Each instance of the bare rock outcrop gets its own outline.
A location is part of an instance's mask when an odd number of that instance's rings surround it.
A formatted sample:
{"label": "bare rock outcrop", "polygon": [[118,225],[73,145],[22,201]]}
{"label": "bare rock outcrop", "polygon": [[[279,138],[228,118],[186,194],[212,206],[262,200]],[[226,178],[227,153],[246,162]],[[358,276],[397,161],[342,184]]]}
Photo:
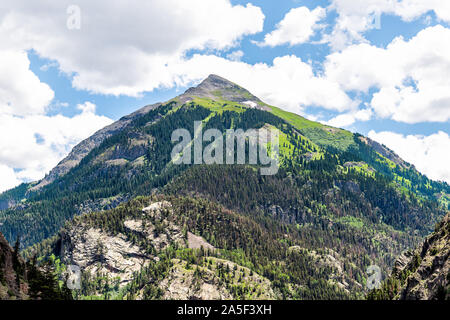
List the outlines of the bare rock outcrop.
{"label": "bare rock outcrop", "polygon": [[409,262],[407,268],[412,272],[407,279],[405,284],[400,293],[400,299],[411,300],[423,300],[450,299],[450,262],[449,258],[450,254],[450,214],[447,215],[436,230],[431,236],[427,237],[422,247],[417,249],[416,253]]}
{"label": "bare rock outcrop", "polygon": [[[209,257],[206,266],[189,265],[186,261],[175,259],[167,277],[161,282],[159,286],[164,292],[163,299],[176,300],[222,300],[237,299],[233,294],[233,287],[245,284],[249,291],[247,298],[256,299],[275,299],[276,297],[269,280],[253,272],[249,269],[238,265],[230,261],[211,257]],[[226,280],[224,280],[224,273]]]}
{"label": "bare rock outcrop", "polygon": [[139,271],[142,267],[146,265],[146,261],[151,258],[142,251],[140,247],[130,242],[125,235],[120,233],[112,237],[99,229],[78,226],[76,229],[72,229],[64,235],[63,250],[62,256],[64,261],[69,264],[78,266],[82,272],[86,272],[92,275],[99,274],[107,274],[111,279],[116,278],[120,278],[120,284],[124,285],[133,279],[133,273]]}
{"label": "bare rock outcrop", "polygon": [[28,285],[22,280],[26,280],[25,264],[21,257],[17,257],[14,265],[14,251],[1,233],[0,234],[0,300],[19,299],[27,299]]}
{"label": "bare rock outcrop", "polygon": [[181,102],[185,103],[196,97],[214,99],[218,99],[240,103],[244,104],[250,108],[254,108],[264,110],[268,109],[264,103],[258,98],[249,92],[249,91],[234,83],[217,75],[211,74],[196,87],[189,88],[184,94],[178,97]]}

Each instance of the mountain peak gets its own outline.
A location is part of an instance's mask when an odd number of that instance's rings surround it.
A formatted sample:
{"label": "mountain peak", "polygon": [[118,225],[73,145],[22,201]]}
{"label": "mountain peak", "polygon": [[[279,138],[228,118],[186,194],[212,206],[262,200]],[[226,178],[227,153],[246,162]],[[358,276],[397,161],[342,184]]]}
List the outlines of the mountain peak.
{"label": "mountain peak", "polygon": [[242,87],[222,77],[215,74],[210,74],[207,78],[202,81],[198,86],[190,88],[183,94],[184,97],[189,98],[198,97],[219,100],[224,100],[242,103],[250,104],[256,107],[256,106],[263,107],[264,105],[261,100]]}
{"label": "mountain peak", "polygon": [[214,74],[210,74],[207,78],[202,81],[197,87],[198,88],[213,89],[211,88],[223,89],[237,87],[243,89],[243,88],[232,82],[218,75]]}

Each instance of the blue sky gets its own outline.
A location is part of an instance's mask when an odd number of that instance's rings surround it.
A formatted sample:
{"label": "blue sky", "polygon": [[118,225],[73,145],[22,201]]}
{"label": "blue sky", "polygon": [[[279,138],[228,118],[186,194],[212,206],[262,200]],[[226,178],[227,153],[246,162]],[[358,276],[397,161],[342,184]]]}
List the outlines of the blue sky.
{"label": "blue sky", "polygon": [[88,1],[61,1],[55,4],[37,1],[33,6],[21,0],[14,4],[0,5],[0,72],[0,135],[0,141],[0,192],[21,182],[40,179],[69,152],[74,145],[100,128],[145,105],[170,99],[197,83],[210,73],[216,73],[245,87],[267,102],[317,121],[359,132],[385,144],[430,177],[450,182],[448,163],[450,156],[450,82],[447,75],[450,70],[450,6],[440,1],[412,0],[323,1],[301,0],[269,1],[211,0],[169,1],[155,0],[147,2],[117,0],[94,4]]}

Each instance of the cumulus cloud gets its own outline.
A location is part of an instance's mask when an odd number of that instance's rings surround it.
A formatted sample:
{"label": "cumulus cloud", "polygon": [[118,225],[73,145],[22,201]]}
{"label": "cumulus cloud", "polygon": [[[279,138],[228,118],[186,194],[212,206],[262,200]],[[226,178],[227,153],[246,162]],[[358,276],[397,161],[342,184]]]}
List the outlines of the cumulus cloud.
{"label": "cumulus cloud", "polygon": [[407,42],[401,37],[395,39],[385,49],[366,44],[353,45],[340,52],[333,53],[327,57],[325,64],[325,71],[326,77],[329,81],[336,82],[346,91],[358,91],[367,93],[371,88],[378,89],[373,95],[370,105],[378,116],[382,118],[389,118],[397,121],[409,123],[430,122],[447,122],[450,118],[450,79],[448,75],[450,71],[450,30],[440,25],[424,29]]}
{"label": "cumulus cloud", "polygon": [[241,50],[236,50],[227,55],[227,59],[234,61],[240,61],[244,55],[244,52]]}
{"label": "cumulus cloud", "polygon": [[0,188],[0,192],[11,188],[25,181],[36,180],[40,179],[61,160],[64,156],[68,154],[73,146],[99,129],[112,122],[112,120],[96,114],[94,104],[87,102],[77,106],[81,113],[71,118],[60,115],[48,116],[46,112],[54,96],[53,90],[39,79],[30,69],[30,62],[26,53],[20,50],[0,50]]}
{"label": "cumulus cloud", "polygon": [[405,160],[415,165],[418,170],[432,179],[444,181],[450,184],[450,168],[447,161],[450,159],[450,138],[447,133],[440,131],[438,133],[427,136],[413,135],[404,135],[388,131],[380,132],[370,131],[368,136],[372,139],[381,143],[393,150],[401,157]]}
{"label": "cumulus cloud", "polygon": [[439,0],[366,0],[362,1],[348,0],[332,0],[329,10],[335,10],[338,15],[333,32],[326,39],[335,50],[340,50],[353,43],[364,42],[366,41],[363,35],[366,30],[382,27],[383,22],[381,15],[386,14],[399,16],[403,21],[411,21],[419,18],[425,14],[430,12],[434,12],[440,21],[450,22],[450,2]]}
{"label": "cumulus cloud", "polygon": [[166,0],[143,1],[137,0],[113,0],[106,3],[84,0],[77,1],[81,18],[80,29],[68,29],[65,22],[70,16],[65,12],[72,1],[41,1],[36,3],[22,0],[0,4],[0,39],[4,40],[0,46],[33,48],[40,55],[58,63],[60,70],[73,76],[73,87],[104,94],[136,96],[159,87],[170,85],[170,79],[164,79],[165,66],[180,60],[188,50],[194,49],[201,50],[205,49],[222,50],[235,46],[243,36],[252,34],[262,31],[265,17],[260,8],[249,4],[245,6],[231,4],[229,0],[192,0],[188,1]]}
{"label": "cumulus cloud", "polygon": [[311,65],[292,55],[284,56],[275,58],[271,64],[259,63],[254,65],[238,61],[232,61],[212,55],[206,55],[196,54],[190,59],[169,66],[167,75],[172,75],[172,81],[181,87],[203,79],[211,73],[217,74],[246,88],[266,102],[283,108],[293,112],[301,113],[306,106],[319,106],[330,110],[343,111],[354,110],[358,104],[351,100],[338,84],[314,73]]}
{"label": "cumulus cloud", "polygon": [[367,121],[371,119],[373,113],[371,109],[367,108],[365,109],[359,110],[355,112],[345,113],[339,115],[325,122],[324,123],[330,126],[339,127],[347,127],[353,124],[357,121]]}
{"label": "cumulus cloud", "polygon": [[2,180],[6,180],[0,187],[0,192],[23,181],[29,181],[41,179],[49,171],[65,156],[69,153],[73,146],[91,135],[96,131],[112,122],[109,118],[95,115],[95,107],[90,101],[78,107],[82,112],[71,118],[60,115],[53,116],[39,115],[34,115],[23,117],[5,114],[0,114],[0,137],[14,137],[10,139],[0,138],[0,164]]}
{"label": "cumulus cloud", "polygon": [[[84,0],[77,2],[81,12],[81,30],[68,30],[66,26],[68,1],[48,2],[33,5],[24,0],[19,0],[1,9],[0,46],[33,48],[38,54],[49,59],[64,72],[73,75],[72,85],[76,88],[104,94],[137,96],[157,88],[168,88],[177,85],[190,85],[211,73],[219,73],[247,87],[267,101],[299,113],[307,105],[342,111],[353,109],[355,104],[336,83],[314,73],[311,65],[294,56],[277,57],[272,65],[264,64],[251,65],[239,61],[243,54],[242,50],[235,50],[225,59],[209,54],[197,54],[190,58],[186,58],[186,51],[194,49],[230,50],[242,37],[262,31],[265,17],[260,8],[249,4],[245,6],[231,4],[229,0],[194,0],[190,1],[158,0],[148,2],[115,0],[101,6],[95,2]],[[293,36],[292,41],[297,42],[304,35],[315,30],[317,20],[324,16],[326,10],[319,7],[311,11],[305,8],[292,9],[279,25],[282,37]],[[306,26],[299,29],[292,27],[290,21],[298,17]]]}
{"label": "cumulus cloud", "polygon": [[54,91],[46,84],[41,82],[37,76],[28,68],[30,64],[26,52],[22,51],[8,50],[0,50],[0,112],[24,116],[25,115],[43,113],[54,96]]}
{"label": "cumulus cloud", "polygon": [[1,176],[0,183],[0,192],[10,189],[20,184],[20,180],[18,180],[15,173],[13,169],[5,165],[1,164],[0,165],[0,178]]}
{"label": "cumulus cloud", "polygon": [[268,46],[273,47],[287,44],[292,46],[307,42],[316,32],[322,26],[318,23],[326,16],[326,11],[323,7],[318,7],[313,10],[310,10],[306,7],[292,8],[277,25],[275,30],[265,35],[264,41],[255,43],[261,46]]}

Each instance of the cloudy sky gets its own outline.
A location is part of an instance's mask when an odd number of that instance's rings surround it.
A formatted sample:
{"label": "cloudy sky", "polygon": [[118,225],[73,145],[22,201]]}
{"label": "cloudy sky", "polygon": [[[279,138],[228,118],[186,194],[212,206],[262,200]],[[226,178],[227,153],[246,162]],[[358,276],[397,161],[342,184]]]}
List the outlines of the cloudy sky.
{"label": "cloudy sky", "polygon": [[388,146],[431,178],[450,182],[450,0],[246,0],[119,0],[99,1],[77,0],[42,0],[36,1],[17,0],[0,2],[0,192],[23,182],[40,179],[66,155],[75,144],[111,122],[147,104],[167,100],[196,84],[211,73],[216,73],[247,88],[266,102],[314,120],[362,133]]}

